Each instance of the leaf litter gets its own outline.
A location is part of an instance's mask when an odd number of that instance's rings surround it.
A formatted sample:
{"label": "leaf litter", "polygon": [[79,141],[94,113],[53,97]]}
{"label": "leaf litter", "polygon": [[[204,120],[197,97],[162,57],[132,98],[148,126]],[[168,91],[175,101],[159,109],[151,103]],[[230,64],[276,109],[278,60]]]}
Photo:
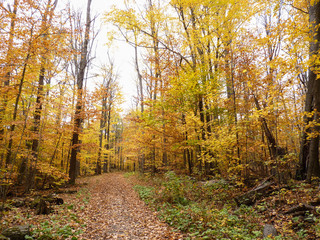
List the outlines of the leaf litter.
{"label": "leaf litter", "polygon": [[120,173],[109,173],[103,175],[87,178],[80,180],[88,183],[87,187],[90,194],[90,201],[83,210],[80,217],[86,226],[83,233],[80,236],[81,239],[141,239],[184,239],[181,233],[175,232],[165,223],[159,220],[156,213],[151,211],[139,197],[133,189],[133,184]]}

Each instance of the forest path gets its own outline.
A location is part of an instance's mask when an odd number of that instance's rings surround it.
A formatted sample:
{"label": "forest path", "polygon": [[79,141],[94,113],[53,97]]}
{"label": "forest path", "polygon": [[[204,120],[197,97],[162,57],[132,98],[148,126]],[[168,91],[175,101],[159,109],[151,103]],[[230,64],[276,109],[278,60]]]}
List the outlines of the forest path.
{"label": "forest path", "polygon": [[173,232],[168,225],[157,219],[156,214],[148,209],[144,202],[140,200],[137,194],[133,189],[133,183],[128,179],[124,177],[122,173],[109,173],[98,176],[82,179],[89,184],[85,187],[90,191],[90,201],[83,211],[84,221],[86,225],[85,231],[80,237],[80,239],[92,239],[96,240],[101,239],[183,239],[181,234]]}

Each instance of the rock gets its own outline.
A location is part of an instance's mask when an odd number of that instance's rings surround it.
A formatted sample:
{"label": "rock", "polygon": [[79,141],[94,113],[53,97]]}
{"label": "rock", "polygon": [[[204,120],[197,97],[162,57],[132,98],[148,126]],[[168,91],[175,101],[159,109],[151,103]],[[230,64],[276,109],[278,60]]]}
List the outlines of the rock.
{"label": "rock", "polygon": [[263,238],[271,237],[273,236],[277,236],[278,234],[276,229],[273,225],[269,224],[267,224],[264,226],[263,233]]}
{"label": "rock", "polygon": [[32,209],[36,209],[40,202],[41,198],[37,198],[32,201],[31,202],[29,205],[30,208]]}
{"label": "rock", "polygon": [[213,186],[217,185],[215,186],[223,186],[228,185],[228,182],[226,180],[222,179],[216,180],[218,179],[211,179],[213,180],[204,181],[200,181],[200,184],[207,187]]}
{"label": "rock", "polygon": [[64,202],[65,201],[61,198],[57,197],[53,195],[49,195],[42,198],[47,202],[51,204],[58,205],[62,205]]}
{"label": "rock", "polygon": [[62,205],[64,202],[65,201],[61,198],[55,197],[51,197],[53,198],[48,198],[45,200],[52,204],[58,205]]}
{"label": "rock", "polygon": [[31,207],[30,206],[30,204],[35,200],[33,198],[27,197],[24,199],[25,206]]}
{"label": "rock", "polygon": [[28,235],[30,235],[30,227],[27,225],[23,225],[21,226],[16,226],[6,229],[2,232],[2,235],[10,239],[11,240],[25,240],[25,236]]}

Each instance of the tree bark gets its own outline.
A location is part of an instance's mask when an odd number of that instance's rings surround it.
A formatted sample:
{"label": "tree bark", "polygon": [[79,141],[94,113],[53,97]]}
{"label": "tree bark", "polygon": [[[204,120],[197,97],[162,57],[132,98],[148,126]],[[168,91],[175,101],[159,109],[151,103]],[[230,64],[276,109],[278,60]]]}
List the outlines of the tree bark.
{"label": "tree bark", "polygon": [[107,98],[103,97],[102,102],[102,108],[101,113],[100,126],[99,143],[99,149],[97,162],[96,169],[96,174],[98,174],[98,175],[102,173],[102,168],[101,159],[103,143],[103,131],[105,127],[105,121],[104,117],[105,113],[104,113],[106,109],[106,99]]}
{"label": "tree bark", "polygon": [[314,125],[311,129],[311,135],[309,153],[309,162],[307,172],[307,181],[311,182],[313,176],[320,177],[319,154],[319,135],[320,129],[319,125],[320,121],[320,81],[317,75],[319,71],[318,56],[319,52],[320,30],[319,32],[320,16],[320,2],[317,0],[309,6],[309,19],[311,39],[310,43],[309,50],[310,59],[312,59],[312,63],[309,68],[309,81],[311,81],[310,86],[312,86],[313,98],[314,115],[313,116]]}
{"label": "tree bark", "polygon": [[[302,134],[300,144],[299,164],[297,169],[296,172],[296,179],[299,180],[305,180],[307,176],[307,162],[309,155],[310,144],[310,140],[308,138],[308,134],[310,134],[310,128],[304,128]],[[310,72],[309,74],[309,79],[307,83],[307,88],[305,104],[305,112],[311,113],[313,110],[313,92],[312,87],[314,82],[312,78],[310,78]],[[306,126],[312,121],[312,117],[304,116],[304,126]]]}
{"label": "tree bark", "polygon": [[82,112],[83,105],[82,101],[83,93],[83,85],[85,73],[87,67],[88,59],[87,61],[88,55],[88,50],[90,29],[91,23],[90,12],[91,4],[92,0],[87,0],[87,10],[86,23],[84,40],[83,45],[81,52],[81,58],[79,66],[79,71],[77,77],[77,100],[74,119],[74,124],[72,140],[72,147],[70,159],[69,174],[69,181],[71,184],[75,184],[77,164],[77,155],[79,148],[79,135],[83,119]]}

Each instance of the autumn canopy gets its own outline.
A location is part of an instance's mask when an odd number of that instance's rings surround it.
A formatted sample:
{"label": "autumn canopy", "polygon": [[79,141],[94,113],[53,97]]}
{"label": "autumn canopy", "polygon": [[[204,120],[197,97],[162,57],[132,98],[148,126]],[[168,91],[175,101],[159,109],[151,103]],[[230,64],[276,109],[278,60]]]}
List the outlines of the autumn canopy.
{"label": "autumn canopy", "polygon": [[50,0],[15,0],[8,3],[0,1],[0,93],[0,138],[1,184],[7,192],[12,186],[21,186],[26,191],[60,185],[68,181],[75,184],[76,176],[98,174],[114,169],[131,170],[154,174],[170,170],[202,179],[214,176],[234,181],[241,185],[251,180],[272,176],[281,183],[293,178],[310,180],[320,175],[319,158],[320,84],[319,77],[320,5],[318,1],[286,1],[164,0],[126,1],[122,8],[113,7],[102,15],[104,24],[110,30],[104,41],[112,48],[119,40],[125,40],[134,50],[133,64],[136,71],[136,96],[130,112],[121,114],[121,105],[123,98],[117,76],[127,69],[118,69],[109,53],[109,61],[99,67],[95,59],[96,17],[90,9],[95,0],[89,1],[83,13],[75,11],[68,5],[57,7],[58,1]]}

